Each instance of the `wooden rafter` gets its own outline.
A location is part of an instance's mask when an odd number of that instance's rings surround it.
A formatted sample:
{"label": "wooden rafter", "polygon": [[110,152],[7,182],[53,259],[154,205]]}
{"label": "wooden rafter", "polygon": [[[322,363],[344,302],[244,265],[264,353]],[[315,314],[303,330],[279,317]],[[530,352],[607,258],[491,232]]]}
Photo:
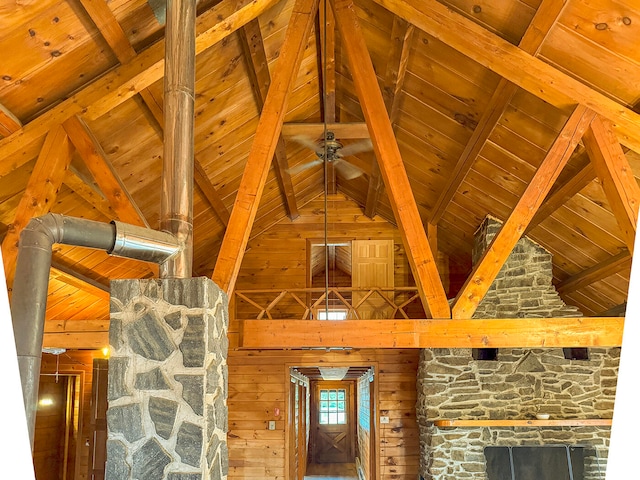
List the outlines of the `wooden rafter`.
{"label": "wooden rafter", "polygon": [[580,162],[584,165],[574,175],[547,197],[529,224],[525,233],[530,231],[577,194],[596,178],[595,171],[587,156],[585,150],[580,156]]}
{"label": "wooden rafter", "polygon": [[[135,58],[105,74],[67,99],[36,118],[8,137],[0,141],[0,164],[4,159],[21,152],[28,152],[31,144],[46,135],[50,129],[78,113],[88,120],[97,119],[162,78],[164,69],[164,39],[137,54]],[[272,6],[278,0],[257,0],[248,2],[238,9],[236,0],[223,0],[197,18],[196,54],[198,54],[222,40]],[[33,158],[26,155],[19,155],[20,161],[11,165],[14,170]]]}
{"label": "wooden rafter", "polygon": [[617,346],[621,345],[624,317],[587,317],[579,318],[483,319],[463,320],[440,319],[404,320],[346,320],[340,321],[288,320],[243,320],[241,348],[298,348],[302,347],[401,348],[531,348]]}
{"label": "wooden rafter", "polygon": [[452,310],[452,318],[471,318],[505,262],[552,186],[595,116],[593,111],[579,104],[568,120],[514,209],[476,265],[455,300]]}
{"label": "wooden rafter", "polygon": [[[259,111],[262,110],[271,81],[266,53],[258,20],[254,19],[246,24],[239,32],[240,37],[248,72]],[[293,220],[299,216],[297,203],[289,169],[284,139],[281,134],[278,139],[273,160],[276,177],[289,218]]]}
{"label": "wooden rafter", "polygon": [[[221,196],[210,180],[198,158],[194,157],[194,181],[220,220],[226,225],[228,225],[230,214]],[[148,88],[140,92],[140,96],[143,106],[147,111],[150,121],[158,135],[162,140],[163,136],[163,107],[156,97],[152,93]]]}
{"label": "wooden rafter", "polygon": [[229,225],[230,215],[229,211],[224,203],[220,194],[217,189],[215,189],[201,163],[196,159],[194,159],[194,178],[195,182],[200,189],[211,206],[225,226]]}
{"label": "wooden rafter", "polygon": [[[383,96],[392,127],[395,125],[399,111],[400,100],[406,72],[412,35],[415,26],[396,16],[393,23],[391,39],[392,47],[387,62],[383,88]],[[365,215],[372,219],[375,215],[378,201],[383,189],[383,184],[375,156],[372,161],[365,206]]]}
{"label": "wooden rafter", "polygon": [[[465,178],[483,147],[507,108],[518,87],[502,77],[497,87],[455,166],[445,186],[441,192],[432,210],[430,217],[430,223],[438,224],[447,207]],[[544,0],[540,5],[535,15],[520,42],[519,46],[523,51],[535,56],[547,35],[565,6],[566,1]]]}
{"label": "wooden rafter", "polygon": [[640,151],[640,115],[612,99],[564,73],[507,41],[435,0],[423,0],[419,2],[410,2],[406,0],[373,0],[377,3],[487,68],[532,94],[559,108],[578,103],[585,105],[612,121],[621,142],[636,151]]}
{"label": "wooden rafter", "polygon": [[82,118],[75,116],[68,119],[63,123],[63,127],[103,193],[120,220],[131,224],[149,227],[146,220],[115,170],[96,138]]}
{"label": "wooden rafter", "polygon": [[0,104],[0,137],[6,137],[19,130],[22,126],[20,120],[11,112],[7,108]]}
{"label": "wooden rafter", "polygon": [[[319,3],[318,17],[318,27],[316,31],[320,54],[319,58],[320,92],[321,110],[324,116],[323,120],[328,124],[336,122],[337,117],[336,102],[336,69],[335,62],[336,58],[335,47],[335,20],[333,12],[329,5],[328,0],[324,0]],[[327,162],[325,172],[326,176],[327,192],[334,195],[337,191],[337,174],[334,162]]]}
{"label": "wooden rafter", "polygon": [[629,270],[631,263],[631,257],[629,251],[625,250],[577,274],[570,277],[556,285],[557,291],[562,294],[567,294],[580,289],[624,270]]}
{"label": "wooden rafter", "polygon": [[63,183],[72,190],[94,208],[101,213],[107,218],[111,220],[117,217],[108,200],[104,198],[102,193],[80,177],[77,171],[76,172],[72,165],[66,172]]}
{"label": "wooden rafter", "polygon": [[622,233],[625,242],[629,251],[633,254],[640,201],[640,191],[632,169],[619,143],[610,121],[598,115],[591,124],[584,137],[584,143],[597,175],[600,179],[601,183]]}
{"label": "wooden rafter", "polygon": [[54,204],[73,153],[73,147],[63,127],[57,126],[47,136],[18,207],[15,217],[2,243],[2,251],[8,287],[12,285],[15,272],[19,243],[20,233],[32,218],[46,214]]}
{"label": "wooden rafter", "polygon": [[218,256],[212,277],[213,281],[229,295],[233,291],[251,229],[261,198],[270,164],[280,135],[284,116],[293,83],[299,70],[305,47],[313,22],[313,14],[317,11],[318,0],[297,0],[289,24],[271,83],[241,181],[230,219]]}
{"label": "wooden rafter", "polygon": [[110,287],[83,274],[66,265],[53,261],[52,261],[50,277],[56,278],[69,285],[73,286],[99,298],[106,300],[108,300],[110,295]]}
{"label": "wooden rafter", "polygon": [[112,11],[105,0],[80,0],[80,2],[91,19],[92,20],[120,63],[126,63],[136,57],[136,52],[133,48],[120,24],[118,22]]}
{"label": "wooden rafter", "polygon": [[449,318],[450,312],[445,292],[438,273],[433,253],[430,248],[400,153],[373,67],[351,0],[335,0],[334,5],[337,23],[342,40],[342,45],[347,57],[356,90],[372,140],[374,149],[393,211],[400,230],[417,286],[425,311],[429,312],[433,318]]}

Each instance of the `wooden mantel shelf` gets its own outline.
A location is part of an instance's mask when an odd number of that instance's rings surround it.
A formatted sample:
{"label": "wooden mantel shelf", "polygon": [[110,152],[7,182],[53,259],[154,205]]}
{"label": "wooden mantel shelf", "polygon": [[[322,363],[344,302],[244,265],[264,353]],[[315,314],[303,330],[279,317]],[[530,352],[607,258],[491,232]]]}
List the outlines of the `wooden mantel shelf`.
{"label": "wooden mantel shelf", "polygon": [[522,420],[438,420],[434,421],[434,425],[438,427],[550,427],[597,426],[611,426],[613,420],[609,419],[551,419],[547,420],[527,419]]}

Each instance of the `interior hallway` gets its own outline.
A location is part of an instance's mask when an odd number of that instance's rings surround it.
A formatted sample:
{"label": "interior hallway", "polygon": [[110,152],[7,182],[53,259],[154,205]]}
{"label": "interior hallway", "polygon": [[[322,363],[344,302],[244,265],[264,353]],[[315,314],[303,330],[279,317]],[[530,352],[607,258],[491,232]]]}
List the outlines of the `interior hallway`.
{"label": "interior hallway", "polygon": [[321,479],[326,480],[353,480],[357,479],[357,473],[355,463],[315,464],[317,463],[310,463],[307,468],[307,472],[305,476],[305,480],[317,480]]}

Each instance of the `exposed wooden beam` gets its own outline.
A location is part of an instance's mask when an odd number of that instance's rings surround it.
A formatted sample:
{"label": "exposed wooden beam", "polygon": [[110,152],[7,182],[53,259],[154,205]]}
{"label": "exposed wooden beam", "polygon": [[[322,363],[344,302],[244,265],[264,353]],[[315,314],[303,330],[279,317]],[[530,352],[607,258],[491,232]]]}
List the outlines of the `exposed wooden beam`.
{"label": "exposed wooden beam", "polygon": [[593,111],[579,104],[568,120],[512,212],[475,267],[457,296],[452,309],[452,318],[471,318],[511,252],[567,162],[595,115]]}
{"label": "exposed wooden beam", "polygon": [[233,291],[244,253],[262,194],[271,161],[281,132],[283,120],[292,86],[298,73],[305,47],[313,22],[313,14],[317,11],[318,0],[297,0],[292,13],[273,77],[264,105],[251,149],[249,154],[226,232],[218,256],[212,277],[213,281],[229,295]]}
{"label": "exposed wooden beam", "polygon": [[[333,132],[337,139],[364,139],[369,138],[369,132],[366,123],[327,123],[327,130]],[[310,137],[314,139],[321,139],[324,133],[324,123],[301,123],[291,122],[289,123],[284,123],[282,129],[282,135],[286,137],[298,136],[300,135]]]}
{"label": "exposed wooden beam", "polygon": [[43,347],[54,348],[81,349],[97,349],[105,347],[109,345],[109,320],[63,320],[57,321],[45,321],[44,332]]}
{"label": "exposed wooden beam", "polygon": [[387,60],[386,70],[384,79],[383,96],[389,117],[392,125],[395,124],[399,110],[400,98],[400,94],[404,84],[414,26],[408,22],[396,16],[393,23],[392,30],[392,47]]}
{"label": "exposed wooden beam", "polygon": [[73,115],[63,123],[64,128],[75,147],[114,211],[115,211],[121,221],[136,225],[150,227],[120,178],[97,140],[82,118]]}
{"label": "exposed wooden beam", "polygon": [[136,57],[136,53],[131,44],[124,31],[105,0],[80,0],[80,2],[91,19],[92,20],[120,63],[126,63]]}
{"label": "exposed wooden beam", "polygon": [[[151,85],[162,77],[164,72],[164,40],[161,40],[143,51],[130,61],[112,70],[91,83],[67,99],[36,118],[7,138],[0,140],[0,164],[7,158],[19,152],[28,152],[31,144],[45,135],[54,126],[77,114],[82,114],[85,119],[92,120],[100,117]],[[236,0],[223,0],[197,18],[196,54],[198,54],[225,38],[275,4],[278,0],[255,0],[246,2],[239,8]],[[11,167],[16,169],[33,158],[28,155],[19,155],[20,161],[14,161]]]}
{"label": "exposed wooden beam", "polygon": [[525,234],[526,234],[556,211],[570,199],[576,195],[596,178],[595,170],[589,160],[585,150],[580,157],[584,164],[582,168],[565,183],[548,196],[538,210],[526,229]]}
{"label": "exposed wooden beam", "polygon": [[13,282],[18,252],[20,233],[32,218],[46,214],[53,206],[67,169],[71,161],[73,149],[68,137],[63,128],[59,126],[52,129],[46,138],[17,209],[15,217],[2,243],[2,253],[5,269],[7,284],[10,288]]}
{"label": "exposed wooden beam", "polygon": [[[258,20],[254,19],[246,24],[239,32],[249,75],[258,107],[262,111],[271,81],[265,49]],[[284,138],[280,135],[278,139],[273,160],[276,177],[289,218],[293,220],[299,216],[297,203],[289,169]]]}
{"label": "exposed wooden beam", "polygon": [[211,206],[225,226],[228,226],[230,218],[230,214],[219,193],[215,188],[209,179],[209,178],[199,161],[195,160],[194,163],[194,179],[197,185],[200,189]]}
{"label": "exposed wooden beam", "polygon": [[78,272],[66,265],[52,261],[51,267],[50,276],[90,294],[102,299],[108,300],[110,295],[110,287]]}
{"label": "exposed wooden beam", "polygon": [[[320,96],[322,104],[321,108],[324,116],[323,119],[325,123],[333,123],[337,120],[336,101],[335,30],[335,20],[333,12],[327,0],[323,0],[319,5],[318,18],[318,28],[317,32],[320,48],[320,59],[321,67],[319,71],[321,80],[320,87]],[[326,190],[328,194],[337,194],[337,174],[334,162],[329,162],[325,164],[326,186]]]}
{"label": "exposed wooden beam", "polygon": [[[433,207],[430,217],[430,222],[436,224],[441,220],[443,214],[459,188],[495,127],[507,108],[518,87],[502,77],[472,135],[469,139],[446,184]],[[520,42],[519,47],[524,51],[535,56],[545,38],[566,5],[566,1],[544,0],[540,5],[535,15]]]}
{"label": "exposed wooden beam", "polygon": [[624,317],[587,317],[581,318],[483,319],[461,320],[442,319],[412,320],[354,320],[332,321],[302,320],[242,320],[241,348],[265,349],[349,347],[354,348],[537,348],[568,347],[611,347],[621,345]]}
{"label": "exposed wooden beam", "polygon": [[601,183],[621,231],[628,249],[633,254],[640,201],[640,191],[632,169],[623,151],[614,131],[611,122],[601,116],[597,116],[591,124],[584,137],[584,142],[587,152]]}
{"label": "exposed wooden beam", "polygon": [[[413,34],[414,26],[396,16],[393,23],[391,38],[392,42],[392,48],[388,57],[382,92],[392,128],[397,120],[401,96],[400,94],[403,87],[410,49],[411,39]],[[368,188],[364,211],[366,216],[372,218],[376,215],[377,204],[383,188],[383,184],[375,155],[371,163],[371,174],[369,178]]]}
{"label": "exposed wooden beam", "polygon": [[20,120],[11,112],[7,108],[0,104],[0,137],[6,137],[19,130],[22,126]]}
{"label": "exposed wooden beam", "polygon": [[66,172],[63,182],[67,186],[94,208],[110,220],[117,218],[115,211],[111,207],[109,201],[105,199],[101,192],[98,191],[81,178],[73,168],[69,168]]}
{"label": "exposed wooden beam", "polygon": [[624,270],[628,270],[631,265],[631,257],[629,251],[625,250],[581,272],[566,279],[556,285],[556,290],[562,294],[567,294],[580,289]]}
{"label": "exposed wooden beam", "polygon": [[403,241],[421,299],[425,310],[434,318],[449,318],[450,311],[445,292],[438,273],[433,253],[430,248],[393,131],[367,47],[351,0],[334,0],[334,5],[337,23],[342,40],[342,45],[347,57],[356,90],[372,140],[374,149],[389,198]]}
{"label": "exposed wooden beam", "polygon": [[373,0],[384,7],[477,62],[534,95],[559,108],[580,103],[592,109],[612,121],[621,142],[636,151],[640,151],[640,115],[610,98],[553,67],[454,11],[436,0],[423,0],[419,2],[410,2],[406,0]]}

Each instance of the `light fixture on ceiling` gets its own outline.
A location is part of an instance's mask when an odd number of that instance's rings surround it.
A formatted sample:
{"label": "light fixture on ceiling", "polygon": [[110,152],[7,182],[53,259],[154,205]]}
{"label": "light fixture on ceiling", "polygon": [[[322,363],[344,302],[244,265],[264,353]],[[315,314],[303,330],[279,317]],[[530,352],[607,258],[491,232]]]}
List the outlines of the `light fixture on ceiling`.
{"label": "light fixture on ceiling", "polygon": [[350,367],[318,367],[323,380],[342,380],[346,375]]}

